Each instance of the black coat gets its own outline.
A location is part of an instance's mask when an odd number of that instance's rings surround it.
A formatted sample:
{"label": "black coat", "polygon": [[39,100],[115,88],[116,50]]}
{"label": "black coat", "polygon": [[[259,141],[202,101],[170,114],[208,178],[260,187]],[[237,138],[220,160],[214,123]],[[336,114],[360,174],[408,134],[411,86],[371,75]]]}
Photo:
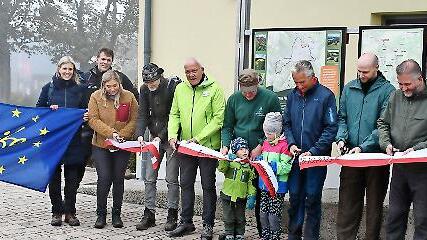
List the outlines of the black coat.
{"label": "black coat", "polygon": [[161,142],[166,142],[168,136],[167,131],[169,114],[171,107],[173,99],[176,86],[181,81],[173,79],[169,80],[164,78],[161,78],[159,87],[154,91],[150,91],[146,85],[142,85],[140,89],[139,106],[137,124],[136,129],[135,136],[143,136],[146,128],[147,126],[151,134],[154,137],[158,137],[163,141]]}
{"label": "black coat", "polygon": [[[36,105],[38,107],[48,107],[52,105],[58,105],[59,107],[74,108],[84,108],[83,98],[84,94],[84,89],[83,85],[77,85],[73,80],[66,81],[54,75],[52,78],[52,81],[43,86],[42,90]],[[62,163],[67,165],[84,164],[84,158],[82,153],[81,138],[81,128],[72,139],[69,146],[64,155],[62,159]]]}

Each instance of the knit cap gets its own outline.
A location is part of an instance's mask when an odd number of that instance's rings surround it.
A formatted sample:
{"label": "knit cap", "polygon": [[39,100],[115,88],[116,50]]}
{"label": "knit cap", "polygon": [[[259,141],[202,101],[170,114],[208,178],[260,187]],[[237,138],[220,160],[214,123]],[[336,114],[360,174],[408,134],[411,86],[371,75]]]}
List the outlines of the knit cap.
{"label": "knit cap", "polygon": [[282,116],[280,112],[271,112],[266,114],[265,119],[263,124],[263,128],[264,132],[271,133],[276,133],[278,137],[282,132]]}
{"label": "knit cap", "polygon": [[233,154],[236,154],[239,149],[244,148],[248,149],[248,142],[244,139],[240,137],[237,138],[231,141],[230,146],[230,148]]}

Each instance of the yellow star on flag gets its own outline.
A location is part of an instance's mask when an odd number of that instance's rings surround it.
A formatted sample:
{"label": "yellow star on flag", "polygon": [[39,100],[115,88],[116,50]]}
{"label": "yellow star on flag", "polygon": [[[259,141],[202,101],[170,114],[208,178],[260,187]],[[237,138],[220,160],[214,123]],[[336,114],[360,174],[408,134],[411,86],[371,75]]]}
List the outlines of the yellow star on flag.
{"label": "yellow star on flag", "polygon": [[21,113],[23,112],[20,112],[16,107],[16,109],[12,111],[12,115],[13,113],[12,117],[16,117],[19,118]]}
{"label": "yellow star on flag", "polygon": [[1,166],[0,167],[0,174],[4,174],[2,173],[6,170],[3,165]]}
{"label": "yellow star on flag", "polygon": [[40,135],[45,135],[49,132],[45,126],[44,128],[40,130]]}
{"label": "yellow star on flag", "polygon": [[33,145],[34,147],[38,147],[39,148],[41,146],[42,142],[38,141],[39,142],[34,142]]}
{"label": "yellow star on flag", "polygon": [[39,120],[39,116],[38,115],[34,117],[31,119],[35,122],[37,122]]}
{"label": "yellow star on flag", "polygon": [[19,157],[19,159],[18,163],[23,164],[28,160],[25,156],[21,156],[23,157]]}

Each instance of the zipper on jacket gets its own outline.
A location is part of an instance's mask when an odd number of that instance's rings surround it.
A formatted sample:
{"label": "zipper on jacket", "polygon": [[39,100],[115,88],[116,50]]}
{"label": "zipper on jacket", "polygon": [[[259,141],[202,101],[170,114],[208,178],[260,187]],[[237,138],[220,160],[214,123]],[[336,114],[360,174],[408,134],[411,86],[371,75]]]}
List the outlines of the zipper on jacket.
{"label": "zipper on jacket", "polygon": [[192,103],[192,107],[190,121],[190,139],[194,138],[193,137],[192,132],[193,114],[194,109],[195,93],[195,88],[193,88],[193,94]]}
{"label": "zipper on jacket", "polygon": [[63,107],[67,107],[67,88],[65,88],[64,95],[64,96],[65,104],[64,102],[65,106]]}
{"label": "zipper on jacket", "polygon": [[303,97],[303,101],[302,116],[301,126],[301,130],[300,139],[301,145],[300,147],[302,151],[303,148],[303,133],[304,125],[305,111],[306,99],[307,98]]}
{"label": "zipper on jacket", "polygon": [[[359,136],[360,136],[360,130],[361,122],[363,111],[365,100],[365,98],[367,94],[365,95],[364,93],[364,96],[362,100],[362,110],[359,117],[358,132],[357,136]],[[357,145],[360,145],[359,138],[360,137],[358,137],[357,141]]]}

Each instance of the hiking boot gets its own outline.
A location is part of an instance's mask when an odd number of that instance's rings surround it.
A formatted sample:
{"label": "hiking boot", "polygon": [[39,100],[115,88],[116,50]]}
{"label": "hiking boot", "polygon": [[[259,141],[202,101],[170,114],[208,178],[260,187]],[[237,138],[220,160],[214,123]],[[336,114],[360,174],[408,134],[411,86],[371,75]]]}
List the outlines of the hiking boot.
{"label": "hiking boot", "polygon": [[145,230],[156,225],[155,222],[155,215],[153,211],[147,208],[145,208],[144,213],[144,215],[141,220],[136,226],[136,229],[140,231]]}
{"label": "hiking boot", "polygon": [[244,240],[245,239],[243,235],[236,235],[235,238],[235,240]]}
{"label": "hiking boot", "polygon": [[178,209],[169,208],[168,211],[167,222],[165,224],[165,231],[170,231],[174,230],[177,226],[178,214]]}
{"label": "hiking boot", "polygon": [[106,225],[106,210],[97,210],[97,219],[95,223],[94,227],[100,229],[104,228]]}
{"label": "hiking boot", "polygon": [[122,228],[123,226],[123,221],[121,219],[121,209],[119,209],[113,208],[112,211],[112,224],[114,228]]}
{"label": "hiking boot", "polygon": [[181,222],[174,230],[169,232],[169,237],[181,237],[185,235],[189,234],[195,231],[196,228],[195,227],[193,223],[183,223]]}
{"label": "hiking boot", "polygon": [[80,226],[80,221],[76,218],[75,214],[66,214],[65,217],[64,222],[68,223],[71,226]]}
{"label": "hiking boot", "polygon": [[204,224],[203,223],[203,227],[201,235],[201,240],[212,240],[213,234],[213,227],[212,225]]}
{"label": "hiking boot", "polygon": [[226,235],[224,239],[225,240],[235,240],[235,237],[232,235]]}
{"label": "hiking boot", "polygon": [[54,213],[52,216],[51,225],[54,226],[61,226],[62,224],[62,214],[60,214]]}

